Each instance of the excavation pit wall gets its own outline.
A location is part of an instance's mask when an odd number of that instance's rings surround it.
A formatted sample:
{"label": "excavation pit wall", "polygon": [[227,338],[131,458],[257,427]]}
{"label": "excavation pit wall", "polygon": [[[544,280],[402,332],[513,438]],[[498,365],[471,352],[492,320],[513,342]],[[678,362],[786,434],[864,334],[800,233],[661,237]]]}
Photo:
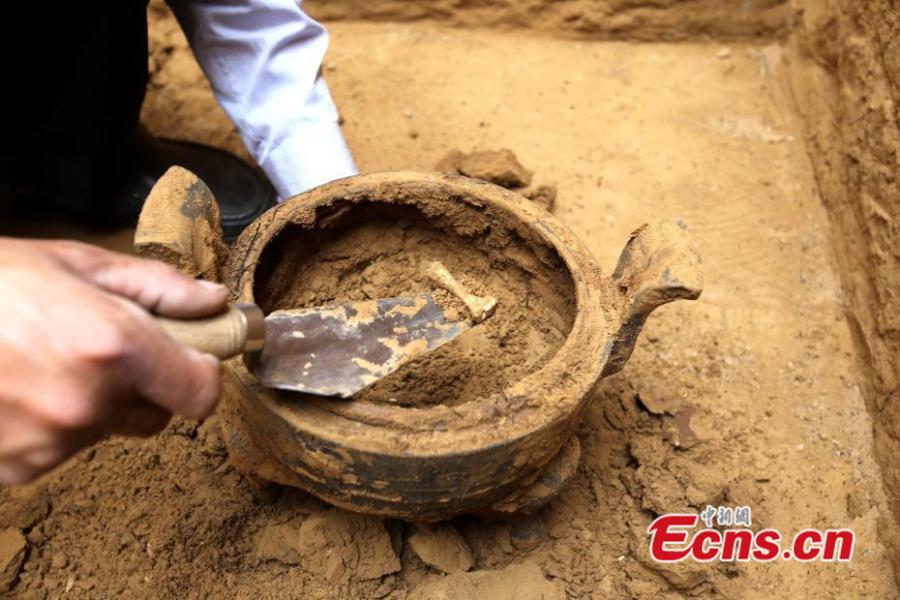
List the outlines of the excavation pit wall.
{"label": "excavation pit wall", "polygon": [[[789,44],[788,85],[808,132],[807,142],[821,197],[831,217],[834,245],[844,288],[847,317],[857,345],[859,366],[866,386],[864,393],[874,425],[875,452],[881,466],[886,492],[895,518],[900,517],[900,323],[900,129],[898,108],[900,101],[900,15],[895,4],[886,1],[843,0],[827,3],[808,0],[798,3],[804,10]],[[900,559],[895,525],[885,522],[885,541],[893,547],[895,572],[900,578]]]}
{"label": "excavation pit wall", "polygon": [[461,2],[454,0],[380,0],[371,3],[364,0],[312,0],[305,5],[312,16],[327,21],[361,20],[391,22],[428,20],[455,26],[469,26],[505,29],[530,29],[558,36],[649,41],[676,41],[702,38],[737,39],[784,36],[789,32],[796,15],[790,0],[744,0],[737,6],[721,0],[654,0],[650,2],[636,2],[632,0],[487,0],[479,2]]}

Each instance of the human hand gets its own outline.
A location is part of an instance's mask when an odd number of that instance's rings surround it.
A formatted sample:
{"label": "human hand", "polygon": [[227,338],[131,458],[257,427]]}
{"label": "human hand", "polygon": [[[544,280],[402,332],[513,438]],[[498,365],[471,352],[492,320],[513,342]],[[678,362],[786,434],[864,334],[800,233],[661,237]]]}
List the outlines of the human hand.
{"label": "human hand", "polygon": [[208,416],[216,404],[220,389],[219,361],[173,341],[154,322],[149,313],[186,319],[214,314],[225,309],[227,292],[223,286],[190,279],[164,263],[119,254],[77,242],[19,240],[0,237],[0,483],[23,483],[56,466],[78,450],[110,434],[148,436],[165,427],[172,413],[195,419]]}

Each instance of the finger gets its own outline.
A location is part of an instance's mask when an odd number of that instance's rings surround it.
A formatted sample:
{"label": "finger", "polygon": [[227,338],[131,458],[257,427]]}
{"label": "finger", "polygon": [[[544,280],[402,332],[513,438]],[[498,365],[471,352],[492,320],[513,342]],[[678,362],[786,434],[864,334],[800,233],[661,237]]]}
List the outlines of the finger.
{"label": "finger", "polygon": [[104,437],[103,433],[87,430],[57,432],[52,444],[46,444],[29,450],[22,455],[23,459],[37,475],[50,471],[68,460],[81,450],[94,444]]}
{"label": "finger", "polygon": [[154,313],[166,316],[185,318],[199,317],[215,314],[225,309],[228,293],[225,287],[216,283],[193,279],[180,273],[174,268],[162,262],[129,256],[82,244],[60,244],[57,254],[68,266],[90,282],[113,293],[128,298]]}
{"label": "finger", "polygon": [[69,431],[40,425],[26,426],[29,432],[13,449],[6,447],[0,454],[0,483],[22,484],[28,482],[60,465],[80,450],[95,443],[103,437],[99,432],[85,430]]}
{"label": "finger", "polygon": [[190,418],[206,417],[214,408],[219,396],[219,363],[214,357],[202,354],[177,342],[166,334],[145,310],[130,302],[121,301],[85,283],[84,287],[93,295],[82,315],[73,325],[75,334],[67,337],[81,341],[73,347],[63,346],[59,352],[77,359],[75,364],[84,366],[62,376],[47,379],[39,396],[48,402],[36,404],[43,419],[65,429],[108,427],[117,414],[139,402],[148,402],[168,411]]}
{"label": "finger", "polygon": [[4,458],[0,460],[0,484],[9,485],[18,485],[28,483],[38,476],[40,472],[36,470],[24,461],[12,458]]}
{"label": "finger", "polygon": [[127,378],[134,393],[141,398],[170,412],[192,419],[204,418],[211,413],[217,403],[220,391],[220,363],[215,357],[198,352],[173,340],[145,313],[116,305],[114,310],[120,314],[117,318],[127,321],[122,325],[128,340],[119,363],[119,374]]}
{"label": "finger", "polygon": [[42,422],[19,410],[0,406],[0,484],[16,485],[27,483],[39,475],[40,471],[36,469],[25,460],[25,453],[35,447],[46,444],[48,440],[52,440],[53,436],[49,435]]}
{"label": "finger", "polygon": [[111,434],[140,437],[148,437],[156,434],[167,426],[171,418],[171,414],[158,406],[143,402],[124,409],[108,427],[108,432]]}

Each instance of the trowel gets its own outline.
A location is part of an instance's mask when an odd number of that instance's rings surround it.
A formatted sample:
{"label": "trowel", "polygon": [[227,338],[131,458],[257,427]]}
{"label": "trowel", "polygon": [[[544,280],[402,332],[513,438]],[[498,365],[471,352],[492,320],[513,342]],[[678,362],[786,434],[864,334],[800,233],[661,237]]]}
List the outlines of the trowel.
{"label": "trowel", "polygon": [[430,278],[462,302],[467,310],[451,310],[431,293],[422,293],[414,296],[366,300],[313,308],[273,311],[268,316],[255,304],[232,305],[224,313],[209,318],[185,320],[153,317],[167,333],[180,342],[223,359],[243,354],[250,371],[267,387],[318,395],[346,398],[395,371],[408,362],[447,343],[492,314],[496,304],[496,299],[477,296],[464,289],[441,264],[433,263],[427,272]]}

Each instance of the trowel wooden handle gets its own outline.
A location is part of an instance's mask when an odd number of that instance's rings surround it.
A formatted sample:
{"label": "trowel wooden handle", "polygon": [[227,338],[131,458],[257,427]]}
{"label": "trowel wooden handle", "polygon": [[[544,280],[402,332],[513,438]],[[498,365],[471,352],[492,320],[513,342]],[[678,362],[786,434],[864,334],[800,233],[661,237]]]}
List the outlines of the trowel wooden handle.
{"label": "trowel wooden handle", "polygon": [[265,325],[264,316],[260,308],[254,304],[230,305],[228,310],[218,315],[206,318],[183,320],[154,316],[155,321],[174,339],[199,351],[211,354],[221,359],[229,358],[243,353],[261,350],[265,335]]}

